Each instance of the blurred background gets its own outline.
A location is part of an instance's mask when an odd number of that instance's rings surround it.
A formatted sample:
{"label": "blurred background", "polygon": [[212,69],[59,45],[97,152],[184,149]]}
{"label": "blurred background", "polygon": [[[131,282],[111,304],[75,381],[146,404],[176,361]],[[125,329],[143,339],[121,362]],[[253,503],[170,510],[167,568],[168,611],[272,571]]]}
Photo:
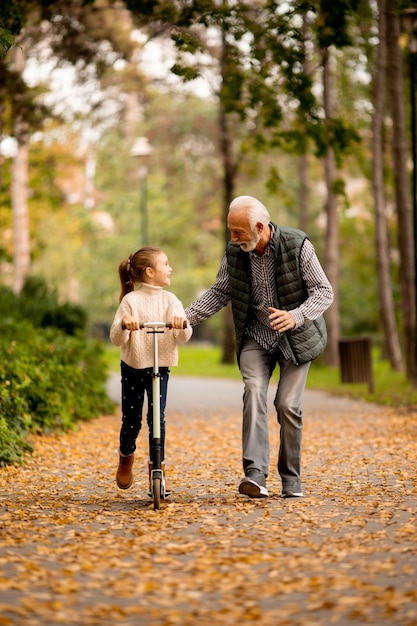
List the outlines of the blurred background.
{"label": "blurred background", "polygon": [[[417,10],[414,2],[393,0],[299,1],[284,2],[212,0],[183,2],[159,0],[59,0],[8,1],[0,6],[1,63],[0,68],[0,276],[3,303],[9,290],[17,298],[25,288],[42,299],[52,294],[58,303],[86,312],[86,333],[105,340],[118,303],[120,261],[146,243],[164,248],[174,269],[171,288],[186,306],[212,283],[228,237],[224,223],[230,199],[241,194],[255,195],[267,206],[275,223],[301,228],[309,234],[335,290],[335,302],[327,314],[329,344],[325,358],[331,367],[339,364],[338,344],[341,336],[370,336],[394,371],[404,371],[409,380],[416,381],[415,231],[416,217],[416,122],[415,111]],[[227,311],[196,328],[195,339],[220,344],[224,362],[234,360],[230,317]]]}

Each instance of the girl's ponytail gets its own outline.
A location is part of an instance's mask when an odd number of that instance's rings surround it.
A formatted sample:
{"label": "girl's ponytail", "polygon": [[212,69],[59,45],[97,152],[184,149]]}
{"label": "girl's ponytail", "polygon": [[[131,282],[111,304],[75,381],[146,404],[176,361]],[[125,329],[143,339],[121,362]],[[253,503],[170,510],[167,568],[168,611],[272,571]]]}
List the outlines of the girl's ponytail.
{"label": "girl's ponytail", "polygon": [[154,268],[155,262],[155,257],[162,252],[161,249],[151,246],[147,246],[142,248],[121,262],[118,269],[121,287],[119,298],[120,303],[124,296],[135,289],[135,285],[143,281],[143,274],[147,267]]}
{"label": "girl's ponytail", "polygon": [[131,263],[132,255],[130,255],[128,259],[122,261],[120,264],[118,269],[121,287],[121,291],[119,297],[119,303],[127,293],[133,291],[134,287],[134,283],[131,276]]}

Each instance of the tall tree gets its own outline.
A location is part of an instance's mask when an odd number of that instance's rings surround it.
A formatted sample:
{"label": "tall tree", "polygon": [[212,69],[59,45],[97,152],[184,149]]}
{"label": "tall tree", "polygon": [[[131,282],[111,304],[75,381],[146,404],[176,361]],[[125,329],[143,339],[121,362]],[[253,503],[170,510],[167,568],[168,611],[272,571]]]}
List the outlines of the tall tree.
{"label": "tall tree", "polygon": [[400,23],[398,11],[399,6],[397,0],[387,0],[386,11],[388,66],[388,78],[392,124],[392,143],[395,191],[398,225],[398,235],[400,258],[400,278],[405,347],[406,372],[409,379],[417,385],[417,375],[415,359],[416,324],[415,297],[415,258],[414,249],[412,208],[410,188],[410,181],[407,164],[409,156],[405,115],[405,97],[402,52],[400,46]]}
{"label": "tall tree", "polygon": [[23,73],[25,66],[25,53],[22,39],[18,38],[16,46],[13,51],[13,69],[16,80],[16,85],[20,86],[15,92],[15,97],[13,101],[13,133],[17,146],[13,166],[12,175],[11,194],[13,221],[14,245],[14,266],[13,289],[15,293],[20,293],[30,269],[30,247],[28,201],[28,162],[29,140],[29,122],[25,104],[26,90],[24,86]]}
{"label": "tall tree", "polygon": [[[307,148],[305,148],[299,159],[298,167],[299,185],[298,199],[299,209],[299,228],[305,232],[309,232],[309,218],[308,199],[309,195],[308,182],[309,158],[307,152]],[[302,66],[304,75],[311,77],[313,70],[311,57],[308,53],[308,45],[311,45],[311,41],[312,37],[310,20],[306,12],[302,16],[303,23],[302,28],[303,61]]]}
{"label": "tall tree", "polygon": [[339,291],[339,208],[338,195],[343,185],[338,177],[337,168],[337,163],[343,153],[343,142],[338,142],[337,135],[346,124],[337,116],[335,101],[335,90],[332,63],[332,52],[336,49],[342,49],[353,44],[349,30],[349,20],[357,5],[356,0],[345,0],[336,4],[330,0],[319,0],[314,3],[316,10],[316,17],[315,28],[317,44],[321,60],[323,80],[324,139],[325,143],[324,165],[326,188],[326,215],[327,219],[325,261],[325,269],[334,290],[335,297],[332,305],[325,314],[328,328],[328,345],[325,357],[328,364],[334,366],[338,365],[339,361],[338,347],[340,331]]}
{"label": "tall tree", "polygon": [[[230,59],[228,59],[228,45],[224,28],[223,27],[221,34],[220,67],[221,85],[218,103],[219,133],[219,144],[220,152],[223,164],[223,205],[222,209],[224,229],[224,239],[226,244],[229,239],[229,235],[227,227],[227,216],[228,208],[235,194],[236,181],[236,177],[238,170],[238,164],[237,160],[233,158],[233,151],[232,149],[233,141],[229,126],[229,121],[227,113],[225,101],[222,95],[227,87],[228,80],[230,75]],[[231,306],[229,304],[224,311],[224,317],[222,363],[233,363],[235,358],[235,336],[233,331],[234,325]]]}
{"label": "tall tree", "polygon": [[372,181],[375,216],[375,235],[377,262],[377,275],[380,306],[388,357],[392,368],[397,371],[403,371],[402,355],[395,315],[395,308],[391,283],[389,246],[386,213],[386,207],[384,177],[384,122],[386,95],[387,49],[387,21],[386,8],[387,0],[378,0],[378,23],[379,43],[375,70],[373,94],[374,108],[372,126]]}
{"label": "tall tree", "polygon": [[[326,363],[331,366],[337,366],[339,361],[338,346],[340,331],[339,292],[339,213],[338,198],[336,192],[337,171],[335,154],[333,146],[330,141],[324,158],[324,168],[327,196],[325,204],[325,211],[327,220],[325,254],[325,270],[334,291],[334,300],[332,305],[326,312],[326,317],[328,333],[328,345],[325,355]],[[331,63],[331,53],[328,46],[322,50],[323,86],[323,105],[325,116],[325,123],[328,128],[328,136],[331,136],[332,121],[335,116],[333,74]]]}
{"label": "tall tree", "polygon": [[[19,36],[27,17],[28,7],[14,0],[1,5],[0,16],[3,54],[0,59],[1,82],[0,87],[0,136],[4,136],[5,126],[6,99],[11,89],[16,97],[11,98],[12,123],[8,129],[15,137],[17,145],[12,174],[11,195],[13,222],[15,269],[13,279],[13,288],[16,293],[20,291],[30,267],[30,249],[29,222],[27,201],[28,193],[28,141],[29,129],[28,112],[31,108],[27,91],[23,78],[26,52],[24,48],[23,36]],[[10,64],[9,69],[6,64],[5,51],[10,48],[15,36],[17,40],[16,46],[8,58]]]}

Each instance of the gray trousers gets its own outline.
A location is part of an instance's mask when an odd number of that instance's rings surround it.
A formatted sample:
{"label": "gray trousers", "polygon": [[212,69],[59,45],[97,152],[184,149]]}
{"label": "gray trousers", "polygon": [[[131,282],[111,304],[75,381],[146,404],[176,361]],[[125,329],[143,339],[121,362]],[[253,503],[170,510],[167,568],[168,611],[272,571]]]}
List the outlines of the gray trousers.
{"label": "gray trousers", "polygon": [[300,484],[302,435],[302,416],[301,403],[307,379],[310,363],[297,366],[290,360],[284,359],[279,351],[272,355],[251,338],[246,337],[240,357],[240,370],[244,384],[242,436],[243,462],[243,469],[256,468],[268,476],[270,459],[269,453],[268,416],[267,398],[269,381],[278,362],[280,369],[280,376],[274,402],[280,429],[280,443],[277,466],[283,485]]}

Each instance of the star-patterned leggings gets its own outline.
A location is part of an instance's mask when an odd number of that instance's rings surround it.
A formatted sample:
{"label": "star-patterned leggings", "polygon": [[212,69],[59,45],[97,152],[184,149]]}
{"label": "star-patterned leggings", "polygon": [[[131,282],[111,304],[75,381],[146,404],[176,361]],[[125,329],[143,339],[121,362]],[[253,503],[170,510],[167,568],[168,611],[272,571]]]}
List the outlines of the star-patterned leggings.
{"label": "star-patterned leggings", "polygon": [[[152,424],[153,420],[152,410],[153,406],[152,389],[153,368],[137,369],[133,368],[121,361],[122,403],[122,423],[120,433],[120,453],[128,456],[136,450],[136,440],[142,427],[142,415],[145,393],[146,392],[148,401],[147,420],[149,432],[149,451],[151,459]],[[160,367],[160,410],[161,432],[161,460],[164,461],[165,433],[165,411],[169,373],[169,367]]]}

